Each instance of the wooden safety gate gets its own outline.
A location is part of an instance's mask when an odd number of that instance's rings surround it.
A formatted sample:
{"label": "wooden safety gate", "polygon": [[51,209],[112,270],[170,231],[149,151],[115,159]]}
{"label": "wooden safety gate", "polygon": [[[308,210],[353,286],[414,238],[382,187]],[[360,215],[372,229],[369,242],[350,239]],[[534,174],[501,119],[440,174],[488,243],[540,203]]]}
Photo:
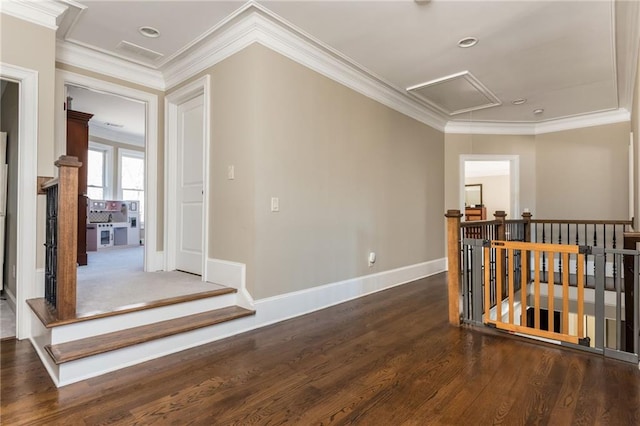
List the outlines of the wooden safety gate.
{"label": "wooden safety gate", "polygon": [[[493,263],[489,262],[484,268],[484,324],[494,326],[498,329],[575,344],[589,344],[585,341],[584,324],[584,277],[585,255],[580,246],[499,241],[492,241],[483,243],[485,259],[496,259]],[[570,298],[570,287],[573,283],[576,293],[573,304]],[[561,306],[555,306],[555,298],[561,299]],[[561,289],[561,295],[557,294],[556,283]],[[556,324],[558,313],[560,318],[560,324]]]}

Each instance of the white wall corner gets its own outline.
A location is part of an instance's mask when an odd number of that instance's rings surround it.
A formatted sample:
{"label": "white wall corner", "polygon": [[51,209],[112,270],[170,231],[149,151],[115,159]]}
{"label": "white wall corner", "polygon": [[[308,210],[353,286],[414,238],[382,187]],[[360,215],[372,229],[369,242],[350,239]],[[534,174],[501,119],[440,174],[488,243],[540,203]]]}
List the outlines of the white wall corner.
{"label": "white wall corner", "polygon": [[237,289],[237,304],[242,307],[248,309],[254,309],[254,300],[246,288],[246,264],[218,259],[207,258],[205,280],[214,283]]}

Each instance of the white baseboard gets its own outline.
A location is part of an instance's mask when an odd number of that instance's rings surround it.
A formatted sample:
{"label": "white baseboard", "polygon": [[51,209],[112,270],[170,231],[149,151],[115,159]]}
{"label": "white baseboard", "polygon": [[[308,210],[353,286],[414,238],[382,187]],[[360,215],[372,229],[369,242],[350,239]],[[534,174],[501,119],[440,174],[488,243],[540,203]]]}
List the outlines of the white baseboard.
{"label": "white baseboard", "polygon": [[146,265],[146,272],[150,272],[161,271],[165,270],[164,263],[164,251],[155,251],[151,256],[147,256],[145,260]]}
{"label": "white baseboard", "polygon": [[5,287],[4,290],[5,294],[7,297],[7,301],[10,307],[13,311],[14,312],[16,312],[16,297],[14,293],[7,287]]}
{"label": "white baseboard", "polygon": [[206,281],[218,284],[237,289],[244,288],[246,273],[246,264],[218,259],[208,258],[206,265]]}
{"label": "white baseboard", "polygon": [[221,261],[212,262],[212,276],[218,276],[228,280],[223,284],[230,285],[240,279],[241,286],[238,290],[238,300],[256,310],[256,314],[220,324],[121,349],[56,366],[43,349],[45,344],[52,343],[52,334],[38,323],[39,329],[32,330],[31,339],[45,365],[57,386],[62,386],[162,356],[259,328],[318,310],[445,271],[446,263],[444,258],[435,260],[294,292],[254,301],[244,287],[244,265]]}
{"label": "white baseboard", "polygon": [[256,323],[254,329],[319,310],[370,294],[442,272],[446,270],[446,259],[442,258],[422,263],[333,283],[263,299],[256,300],[254,304],[256,311],[255,319]]}

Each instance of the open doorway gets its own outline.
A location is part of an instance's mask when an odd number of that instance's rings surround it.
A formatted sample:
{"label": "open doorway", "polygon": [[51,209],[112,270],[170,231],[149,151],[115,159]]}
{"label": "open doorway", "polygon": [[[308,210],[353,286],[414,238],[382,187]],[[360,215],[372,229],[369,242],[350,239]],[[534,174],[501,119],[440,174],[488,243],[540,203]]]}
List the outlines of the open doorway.
{"label": "open doorway", "polygon": [[507,212],[507,218],[515,218],[519,216],[519,160],[517,156],[469,155],[463,155],[460,159],[461,180],[460,197],[461,211],[465,213],[464,220],[492,220],[495,211],[501,210]]}
{"label": "open doorway", "polygon": [[[144,271],[145,193],[145,151],[146,103],[124,97],[73,85],[66,84],[67,126],[72,126],[73,113],[82,113],[81,118],[88,120],[88,140],[81,142],[86,160],[86,186],[80,190],[86,193],[86,262],[79,262],[78,273],[78,286],[103,287],[109,283],[126,281],[130,275]],[[67,131],[67,152],[70,143],[74,143],[72,133]]]}
{"label": "open doorway", "polygon": [[17,255],[17,196],[19,125],[19,84],[6,80],[0,80],[0,263],[2,267],[0,277],[0,339],[16,337],[16,300],[17,288],[15,268]]}

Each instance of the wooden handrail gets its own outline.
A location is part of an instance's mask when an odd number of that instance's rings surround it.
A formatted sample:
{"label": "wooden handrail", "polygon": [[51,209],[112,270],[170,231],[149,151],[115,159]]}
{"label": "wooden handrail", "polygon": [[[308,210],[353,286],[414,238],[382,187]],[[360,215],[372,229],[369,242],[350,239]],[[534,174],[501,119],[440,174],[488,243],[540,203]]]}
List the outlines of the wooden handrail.
{"label": "wooden handrail", "polygon": [[530,219],[530,223],[551,224],[549,223],[558,224],[568,224],[589,225],[593,224],[598,225],[632,225],[633,221],[631,220],[585,220],[551,219]]}
{"label": "wooden handrail", "polygon": [[49,180],[41,185],[41,189],[44,190],[59,184],[59,179],[57,178],[53,178]]}

